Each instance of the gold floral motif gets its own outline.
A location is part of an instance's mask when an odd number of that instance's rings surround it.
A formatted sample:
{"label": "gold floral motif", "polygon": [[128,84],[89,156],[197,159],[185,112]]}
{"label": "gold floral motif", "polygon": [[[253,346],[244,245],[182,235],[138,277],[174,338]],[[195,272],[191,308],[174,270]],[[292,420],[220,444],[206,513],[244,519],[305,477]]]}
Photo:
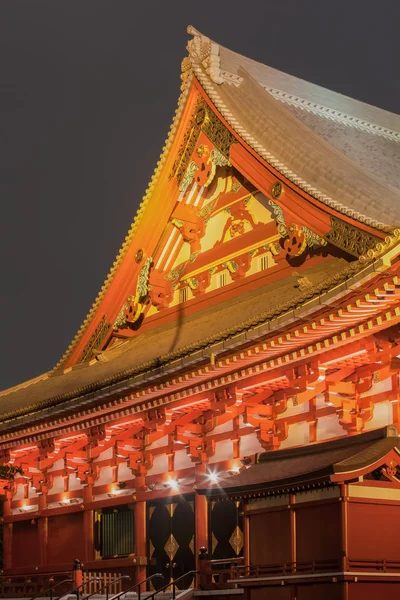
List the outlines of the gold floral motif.
{"label": "gold floral motif", "polygon": [[243,548],[244,540],[243,532],[241,530],[239,526],[236,526],[236,527],[231,536],[229,540],[229,542],[236,554],[238,556],[242,549]]}
{"label": "gold floral motif", "polygon": [[325,239],[335,246],[356,257],[359,257],[366,254],[369,250],[374,248],[380,240],[376,237],[367,233],[362,230],[347,223],[336,217],[332,216],[330,217],[332,229],[325,235]]}
{"label": "gold floral motif", "polygon": [[164,547],[164,549],[170,560],[171,562],[179,548],[179,545],[176,540],[172,533],[166,543]]}
{"label": "gold floral motif", "polygon": [[80,358],[79,363],[86,361],[91,359],[96,349],[98,349],[108,332],[110,325],[104,315],[96,328],[84,350]]}

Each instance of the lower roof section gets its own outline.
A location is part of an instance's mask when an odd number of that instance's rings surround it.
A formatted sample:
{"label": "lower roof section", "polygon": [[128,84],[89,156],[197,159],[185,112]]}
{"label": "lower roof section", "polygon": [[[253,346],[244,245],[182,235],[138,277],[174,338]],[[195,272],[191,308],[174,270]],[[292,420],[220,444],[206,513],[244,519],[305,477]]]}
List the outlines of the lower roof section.
{"label": "lower roof section", "polygon": [[373,470],[393,449],[398,455],[400,451],[400,441],[396,427],[389,426],[384,428],[355,436],[301,447],[264,453],[259,455],[257,463],[247,468],[243,467],[240,472],[214,486],[203,489],[197,489],[198,493],[215,497],[222,496],[242,495],[246,496],[255,494],[274,493],[289,489],[293,486],[306,486],[315,482],[332,483],[340,474],[344,479],[358,478],[358,472],[369,468]]}

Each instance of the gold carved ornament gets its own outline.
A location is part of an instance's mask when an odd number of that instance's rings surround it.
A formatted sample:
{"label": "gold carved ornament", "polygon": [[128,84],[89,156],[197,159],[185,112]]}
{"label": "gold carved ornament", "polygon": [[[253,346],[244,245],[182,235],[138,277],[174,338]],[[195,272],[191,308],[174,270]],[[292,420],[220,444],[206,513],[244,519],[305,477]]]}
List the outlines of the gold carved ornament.
{"label": "gold carved ornament", "polygon": [[110,324],[107,320],[105,314],[96,327],[95,331],[94,331],[79,360],[79,363],[86,361],[91,359],[95,352],[101,345],[109,330]]}
{"label": "gold carved ornament", "polygon": [[202,131],[215,147],[215,151],[211,152],[211,161],[214,166],[226,166],[229,162],[229,154],[231,145],[236,142],[234,135],[224,126],[218,117],[211,109],[203,98],[199,97],[196,104],[194,112],[184,136],[184,138],[174,163],[170,177],[176,176],[180,189],[186,189],[193,177],[196,170],[196,164],[193,162],[192,157]]}
{"label": "gold carved ornament", "polygon": [[324,237],[330,243],[357,258],[363,255],[367,254],[368,250],[373,249],[380,240],[376,237],[367,233],[364,231],[336,217],[331,215],[330,219],[332,228]]}
{"label": "gold carved ornament", "polygon": [[144,309],[148,295],[151,290],[151,286],[149,284],[149,279],[150,271],[153,261],[152,257],[148,257],[145,262],[139,273],[137,283],[135,296],[129,296],[119,313],[114,325],[114,329],[126,326],[127,323],[132,324],[138,320]]}

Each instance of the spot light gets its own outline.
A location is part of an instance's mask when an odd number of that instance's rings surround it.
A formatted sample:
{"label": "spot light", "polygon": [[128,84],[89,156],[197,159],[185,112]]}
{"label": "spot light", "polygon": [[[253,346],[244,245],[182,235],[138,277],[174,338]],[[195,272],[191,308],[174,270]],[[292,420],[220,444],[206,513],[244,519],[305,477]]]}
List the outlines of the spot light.
{"label": "spot light", "polygon": [[208,473],[208,478],[210,483],[215,484],[217,483],[219,479],[218,474],[216,471],[213,471]]}
{"label": "spot light", "polygon": [[169,487],[173,490],[178,490],[179,488],[179,484],[178,480],[174,479],[172,479],[168,481],[168,483]]}

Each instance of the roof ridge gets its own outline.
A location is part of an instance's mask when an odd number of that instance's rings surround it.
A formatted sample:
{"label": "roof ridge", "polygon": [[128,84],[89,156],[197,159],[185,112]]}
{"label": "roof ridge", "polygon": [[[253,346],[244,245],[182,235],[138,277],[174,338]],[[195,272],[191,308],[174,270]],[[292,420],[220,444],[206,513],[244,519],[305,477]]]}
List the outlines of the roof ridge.
{"label": "roof ridge", "polygon": [[[370,133],[384,137],[392,141],[400,142],[400,131],[395,130],[378,125],[374,122],[359,118],[347,113],[333,109],[322,104],[314,103],[302,97],[287,93],[277,88],[267,86],[260,83],[261,86],[274,97],[286,104],[298,107],[302,109],[335,121],[340,122],[363,131],[367,131]],[[228,83],[239,87],[243,80],[241,76],[225,70],[220,70],[221,78]]]}

